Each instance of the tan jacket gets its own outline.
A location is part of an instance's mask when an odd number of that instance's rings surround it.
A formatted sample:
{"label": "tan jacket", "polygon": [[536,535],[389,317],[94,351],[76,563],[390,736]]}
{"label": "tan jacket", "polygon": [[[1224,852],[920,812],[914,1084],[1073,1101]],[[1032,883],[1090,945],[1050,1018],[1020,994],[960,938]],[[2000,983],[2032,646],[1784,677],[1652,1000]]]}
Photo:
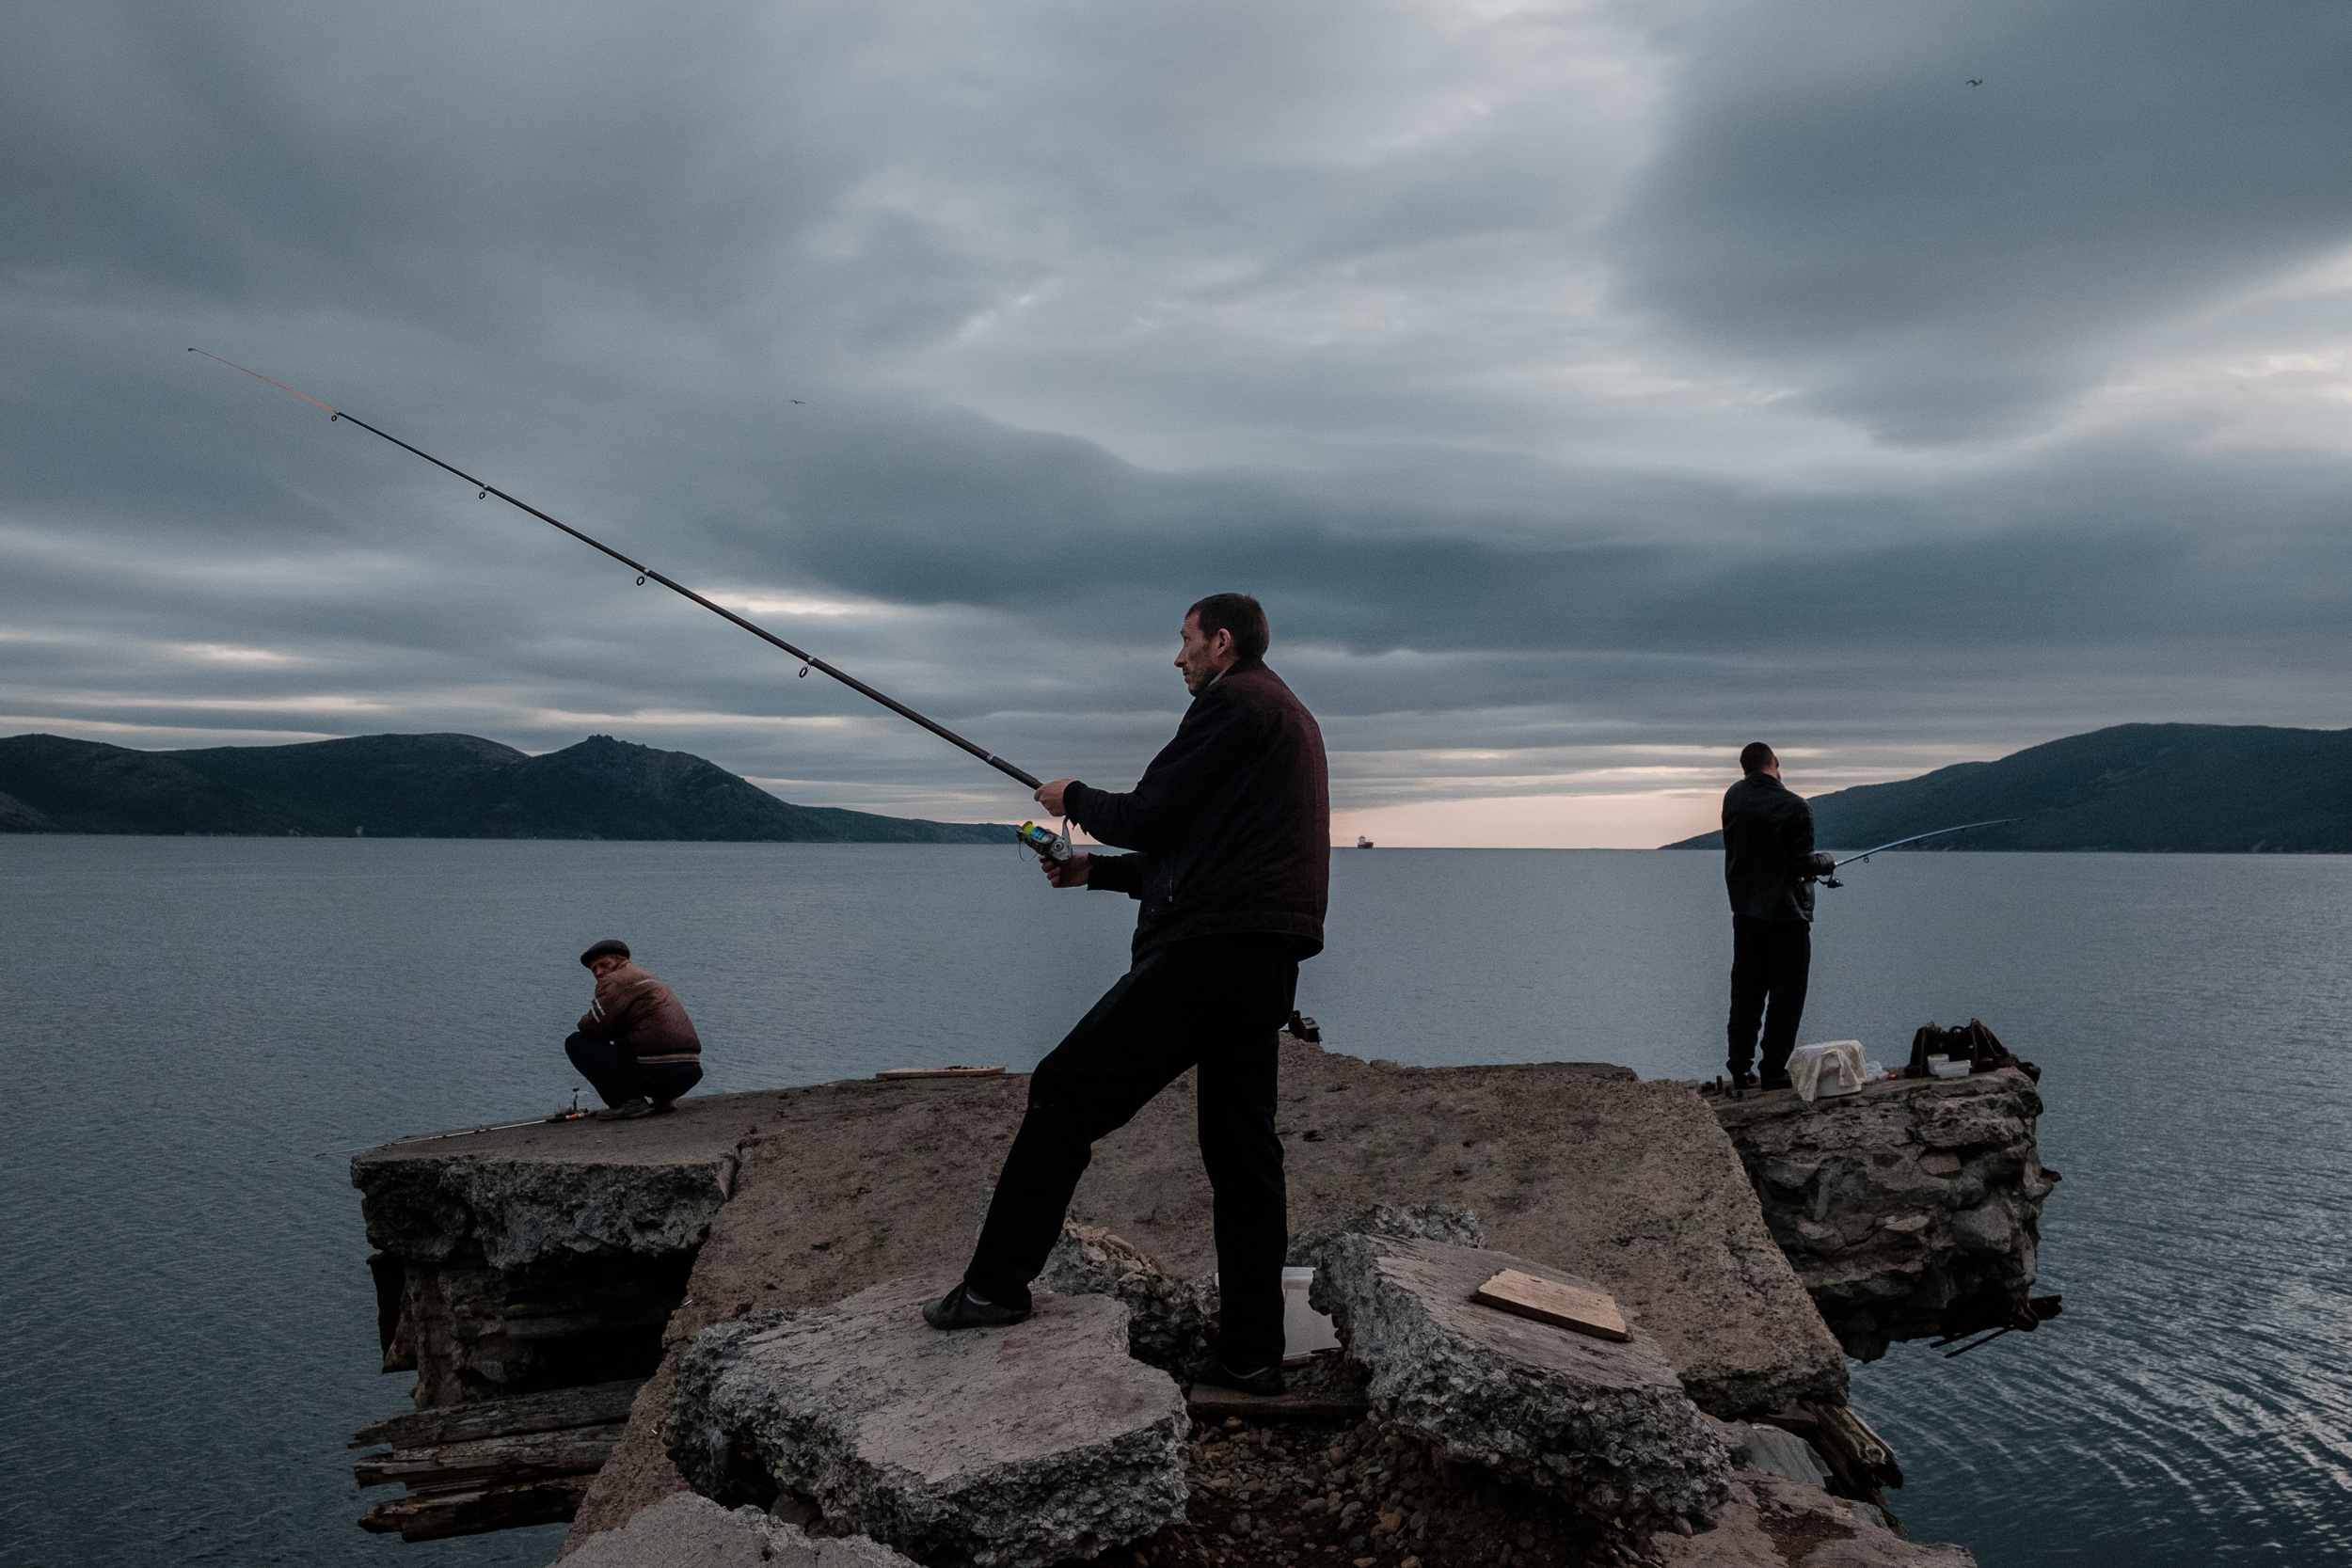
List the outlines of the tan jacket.
{"label": "tan jacket", "polygon": [[682,1005],[666,985],[632,962],[627,962],[596,981],[592,1008],[578,1021],[579,1032],[592,1038],[611,1041],[644,1063],[698,1062],[700,1040]]}

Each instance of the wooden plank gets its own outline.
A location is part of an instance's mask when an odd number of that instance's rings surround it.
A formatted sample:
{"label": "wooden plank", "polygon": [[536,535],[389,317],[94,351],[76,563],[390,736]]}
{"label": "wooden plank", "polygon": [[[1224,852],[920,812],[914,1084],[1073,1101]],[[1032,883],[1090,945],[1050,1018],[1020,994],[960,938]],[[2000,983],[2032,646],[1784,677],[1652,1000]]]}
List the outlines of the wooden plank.
{"label": "wooden plank", "polygon": [[625,1420],[643,1379],[630,1379],[459,1405],[432,1407],[393,1417],[356,1433],[348,1447],[359,1448],[381,1444],[413,1448]]}
{"label": "wooden plank", "polygon": [[982,1077],[1005,1075],[1006,1068],[999,1066],[952,1066],[933,1069],[907,1068],[881,1070],[875,1075],[877,1079],[887,1081],[901,1081],[921,1079]]}
{"label": "wooden plank", "polygon": [[1599,1338],[1623,1342],[1632,1338],[1613,1298],[1608,1294],[1506,1269],[1490,1278],[1472,1294],[1475,1302]]}
{"label": "wooden plank", "polygon": [[1240,1390],[1207,1385],[1195,1385],[1187,1399],[1188,1413],[1196,1418],[1220,1420],[1231,1416],[1252,1421],[1301,1420],[1359,1420],[1369,1407],[1369,1398],[1347,1400],[1315,1393],[1286,1393],[1279,1396],[1254,1395]]}
{"label": "wooden plank", "polygon": [[1801,1408],[1815,1418],[1818,1431],[1810,1438],[1835,1463],[1842,1457],[1872,1485],[1899,1488],[1904,1484],[1899,1462],[1891,1445],[1848,1406],[1806,1401]]}
{"label": "wooden plank", "polygon": [[355,1477],[361,1487],[404,1483],[413,1491],[442,1490],[592,1473],[600,1468],[626,1428],[626,1421],[392,1450],[391,1454],[363,1460],[354,1467]]}
{"label": "wooden plank", "polygon": [[381,1504],[360,1519],[361,1528],[374,1533],[398,1532],[405,1542],[435,1540],[542,1524],[570,1522],[593,1478],[580,1476],[549,1481],[457,1493],[434,1493],[400,1498]]}

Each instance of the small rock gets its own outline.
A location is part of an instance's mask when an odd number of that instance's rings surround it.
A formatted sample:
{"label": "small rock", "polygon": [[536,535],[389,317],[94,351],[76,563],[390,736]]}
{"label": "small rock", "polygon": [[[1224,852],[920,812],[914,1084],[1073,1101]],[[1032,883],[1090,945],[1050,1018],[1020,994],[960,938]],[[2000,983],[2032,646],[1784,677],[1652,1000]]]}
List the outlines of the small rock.
{"label": "small rock", "polygon": [[2006,1212],[1996,1204],[1987,1203],[1979,1207],[1963,1211],[1951,1216],[1951,1229],[1954,1239],[1963,1247],[1979,1252],[2002,1252],[2014,1248],[2021,1238]]}

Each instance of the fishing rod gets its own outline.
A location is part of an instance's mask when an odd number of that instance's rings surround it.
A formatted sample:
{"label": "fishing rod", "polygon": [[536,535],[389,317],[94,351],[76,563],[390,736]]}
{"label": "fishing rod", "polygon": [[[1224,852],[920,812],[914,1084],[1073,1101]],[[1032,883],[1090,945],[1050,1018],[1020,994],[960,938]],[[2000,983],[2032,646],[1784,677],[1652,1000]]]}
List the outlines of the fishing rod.
{"label": "fishing rod", "polygon": [[212,358],[330,412],[330,420],[349,422],[479,487],[478,499],[494,496],[601,552],[638,573],[638,585],[652,580],[772,644],[802,662],[801,678],[813,668],[945,739],[1035,791],[1042,781],[837,668],[579,530],[444,461],[343,411],[242,366],[193,346],[188,351]]}
{"label": "fishing rod", "polygon": [[[1993,819],[1985,821],[1948,828],[1893,841],[1836,861],[1830,869],[1833,873],[1838,867],[1856,861],[1866,861],[1874,854],[1927,839],[1983,827],[2009,823],[2018,819]],[[1823,887],[1843,887],[1843,883],[1832,875],[1824,873],[1819,880]]]}
{"label": "fishing rod", "polygon": [[505,1123],[476,1126],[426,1134],[414,1134],[394,1140],[394,1147],[419,1142],[435,1141],[492,1132],[561,1123],[592,1117],[593,1113],[579,1106],[580,1088],[573,1089],[571,1106],[549,1115]]}

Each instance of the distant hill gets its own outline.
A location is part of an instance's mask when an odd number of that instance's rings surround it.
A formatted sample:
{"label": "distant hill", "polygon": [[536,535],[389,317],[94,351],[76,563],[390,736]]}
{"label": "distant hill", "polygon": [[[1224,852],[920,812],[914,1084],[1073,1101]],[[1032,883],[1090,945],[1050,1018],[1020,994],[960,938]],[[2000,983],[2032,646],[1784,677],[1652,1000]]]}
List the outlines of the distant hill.
{"label": "distant hill", "polygon": [[[2352,732],[2187,724],[2124,724],[2033,747],[1994,762],[1957,764],[1908,781],[1851,788],[1811,798],[1817,842],[1824,847],[1861,848],[1961,823],[2005,816],[2018,821],[1916,847],[1920,849],[2352,853]],[[1721,848],[1720,831],[1669,845],[1665,848]]]}
{"label": "distant hill", "polygon": [[0,738],[0,832],[148,834],[265,835],[825,842],[1003,843],[1014,835],[1007,826],[947,824],[788,803],[701,758],[598,736],[539,757],[477,736],[446,735],[376,736],[293,745],[147,752],[39,734]]}

